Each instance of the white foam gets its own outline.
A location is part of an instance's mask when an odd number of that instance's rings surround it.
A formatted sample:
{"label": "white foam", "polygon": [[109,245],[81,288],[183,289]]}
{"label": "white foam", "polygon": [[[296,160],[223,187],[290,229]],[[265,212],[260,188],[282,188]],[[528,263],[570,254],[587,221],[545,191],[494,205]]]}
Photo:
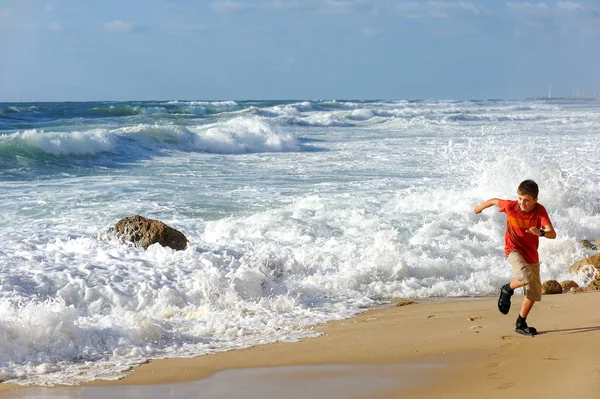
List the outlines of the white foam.
{"label": "white foam", "polygon": [[279,131],[264,120],[258,117],[237,117],[224,123],[218,123],[213,125],[200,127],[196,128],[197,137],[194,138],[193,144],[196,149],[209,152],[222,153],[244,153],[263,152],[296,151],[299,147],[295,137],[288,133],[283,133]]}
{"label": "white foam", "polygon": [[2,136],[0,136],[0,146],[5,147],[14,146],[16,147],[23,146],[39,150],[52,155],[78,155],[95,154],[112,151],[115,145],[114,138],[105,129],[94,129],[84,132],[46,132],[33,129]]}
{"label": "white foam", "polygon": [[144,124],[130,125],[113,129],[93,129],[85,131],[50,132],[31,130],[0,136],[0,148],[11,149],[16,153],[26,152],[30,156],[36,158],[36,153],[49,154],[55,156],[73,156],[96,155],[104,153],[127,154],[131,156],[145,157],[148,151],[159,151],[177,149],[185,151],[201,151],[230,154],[264,152],[295,151],[300,150],[296,139],[292,134],[281,132],[267,122],[257,117],[238,117],[222,123],[190,129],[175,125]]}

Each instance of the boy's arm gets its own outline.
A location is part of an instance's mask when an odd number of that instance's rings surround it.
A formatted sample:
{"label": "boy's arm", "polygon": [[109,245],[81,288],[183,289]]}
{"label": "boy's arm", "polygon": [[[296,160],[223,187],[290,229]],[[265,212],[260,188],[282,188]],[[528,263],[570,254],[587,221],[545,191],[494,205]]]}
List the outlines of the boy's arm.
{"label": "boy's arm", "polygon": [[[553,228],[552,224],[550,223],[549,223],[541,227],[545,231],[544,236],[544,237],[550,239],[555,239],[557,235],[556,231]],[[532,226],[527,232],[531,234],[535,235],[539,237],[541,236],[541,231],[534,226]]]}
{"label": "boy's arm", "polygon": [[500,199],[496,198],[492,198],[476,206],[475,205],[474,211],[475,215],[480,213],[485,209],[493,205],[495,206],[499,206],[499,203]]}

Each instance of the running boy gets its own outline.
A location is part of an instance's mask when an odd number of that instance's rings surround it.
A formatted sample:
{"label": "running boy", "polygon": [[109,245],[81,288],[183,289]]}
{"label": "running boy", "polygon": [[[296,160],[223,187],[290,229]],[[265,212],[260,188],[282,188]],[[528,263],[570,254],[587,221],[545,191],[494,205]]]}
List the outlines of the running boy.
{"label": "running boy", "polygon": [[505,253],[511,266],[514,277],[510,283],[501,287],[498,303],[498,307],[501,313],[508,314],[511,304],[510,300],[516,288],[523,287],[524,296],[519,315],[516,322],[516,333],[532,336],[537,333],[536,328],[527,326],[526,319],[535,302],[541,300],[542,293],[540,275],[540,266],[538,254],[539,237],[554,239],[556,235],[545,208],[538,201],[539,186],[532,180],[524,180],[517,189],[518,201],[494,198],[487,200],[474,208],[475,214],[479,214],[485,209],[493,205],[499,207],[499,212],[505,212],[507,217],[505,237]]}

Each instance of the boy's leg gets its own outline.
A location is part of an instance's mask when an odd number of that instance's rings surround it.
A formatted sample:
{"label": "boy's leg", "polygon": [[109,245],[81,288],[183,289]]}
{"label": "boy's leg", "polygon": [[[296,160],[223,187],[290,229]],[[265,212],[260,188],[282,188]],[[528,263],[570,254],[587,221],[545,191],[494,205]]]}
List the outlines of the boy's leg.
{"label": "boy's leg", "polygon": [[529,297],[524,297],[522,302],[521,309],[519,315],[524,319],[526,319],[533,306],[535,302],[528,298]]}
{"label": "boy's leg", "polygon": [[508,259],[515,277],[511,282],[509,286],[511,290],[521,287],[523,287],[524,297],[516,324],[516,332],[525,335],[534,336],[537,332],[536,328],[527,326],[526,319],[535,302],[541,300],[541,285],[539,269],[539,263],[531,264],[527,263],[523,257],[518,252],[514,251],[509,254]]}
{"label": "boy's leg", "polygon": [[515,277],[509,284],[506,284],[500,288],[498,303],[498,308],[501,313],[507,315],[509,312],[511,305],[511,298],[514,293],[514,289],[521,287],[526,284],[519,281],[523,278],[521,271],[523,263],[526,263],[522,256],[516,251],[512,251],[508,256],[508,260],[511,265],[513,273]]}
{"label": "boy's leg", "polygon": [[[524,296],[519,314],[523,319],[525,319],[531,310],[535,302],[530,299],[526,296]],[[509,284],[510,289],[514,291],[516,289],[528,285],[521,282],[516,278],[514,278]]]}

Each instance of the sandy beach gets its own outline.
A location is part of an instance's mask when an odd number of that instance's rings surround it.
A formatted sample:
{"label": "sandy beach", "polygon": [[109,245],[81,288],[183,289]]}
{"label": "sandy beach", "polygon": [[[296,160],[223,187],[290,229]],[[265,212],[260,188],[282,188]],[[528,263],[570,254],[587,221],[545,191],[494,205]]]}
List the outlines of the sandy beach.
{"label": "sandy beach", "polygon": [[513,296],[513,305],[508,317],[498,313],[495,298],[459,300],[447,302],[421,303],[370,310],[350,319],[330,323],[317,329],[323,334],[300,342],[271,344],[188,359],[154,360],[138,367],[123,379],[116,381],[95,381],[80,387],[24,388],[9,384],[0,384],[0,396],[4,398],[43,397],[96,398],[111,396],[156,398],[163,397],[191,397],[332,398],[511,398],[517,395],[524,397],[557,397],[567,394],[579,398],[597,398],[600,385],[600,361],[594,349],[600,340],[600,315],[597,310],[600,297],[598,292],[543,296],[543,300],[535,306],[527,321],[540,332],[536,337],[520,336],[514,332],[514,324],[522,296]]}

